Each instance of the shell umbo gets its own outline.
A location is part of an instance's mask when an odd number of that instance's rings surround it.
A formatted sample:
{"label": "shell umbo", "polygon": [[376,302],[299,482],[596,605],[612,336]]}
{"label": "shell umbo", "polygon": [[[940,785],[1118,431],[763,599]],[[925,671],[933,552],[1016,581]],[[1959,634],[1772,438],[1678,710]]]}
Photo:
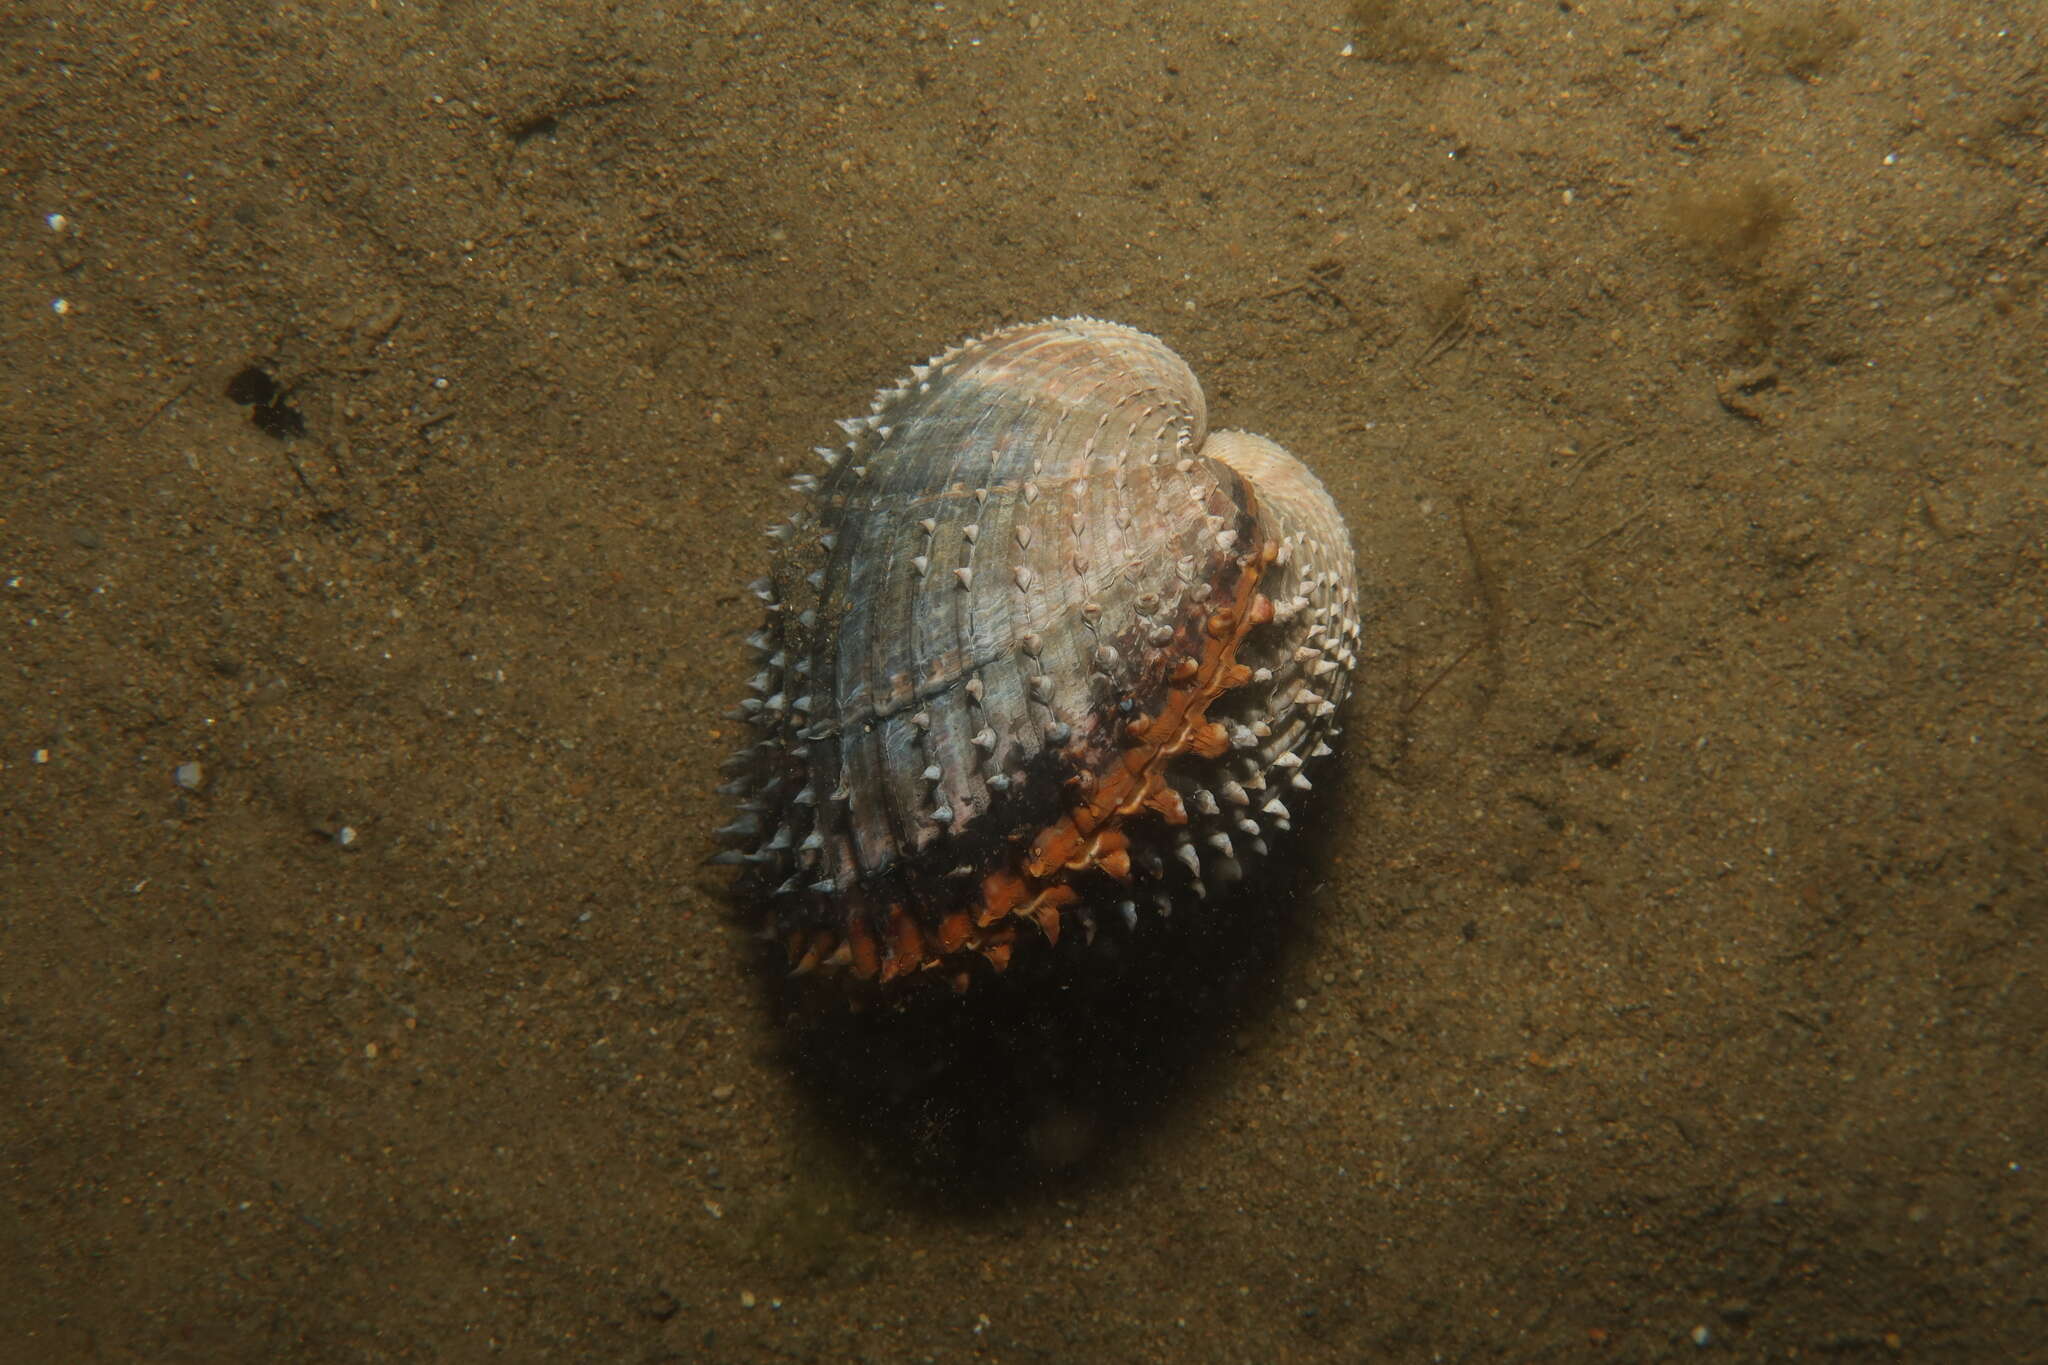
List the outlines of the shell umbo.
{"label": "shell umbo", "polygon": [[963,987],[985,963],[1002,970],[1020,946],[1201,902],[1297,820],[1354,666],[1359,633],[1352,550],[1340,516],[1317,478],[1275,443],[1242,432],[1207,432],[1205,397],[1188,367],[1158,339],[1124,326],[1078,317],[1010,327],[951,348],[877,395],[869,415],[844,422],[845,446],[818,450],[823,472],[797,476],[805,505],[769,533],[779,544],[771,575],[753,585],[767,619],[750,641],[760,660],[738,714],[752,734],[727,766],[740,813],[721,833],[747,893],[799,972],[823,969],[881,985],[937,976]]}

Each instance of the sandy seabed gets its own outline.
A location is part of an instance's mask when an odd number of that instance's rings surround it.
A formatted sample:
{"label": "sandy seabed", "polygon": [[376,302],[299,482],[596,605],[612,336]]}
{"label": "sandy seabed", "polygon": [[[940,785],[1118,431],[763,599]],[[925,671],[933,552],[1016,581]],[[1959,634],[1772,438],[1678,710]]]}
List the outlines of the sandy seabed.
{"label": "sandy seabed", "polygon": [[[1520,1361],[2048,1359],[2048,441],[2048,57],[2040,6],[1679,3],[1031,4],[15,3],[0,31],[0,1244],[0,1358],[25,1361]],[[908,362],[995,323],[1077,311],[1159,333],[1194,365],[1219,422],[1268,432],[1313,464],[1349,518],[1361,557],[1368,636],[1341,770],[1321,784],[1297,868],[1205,931],[1227,991],[1131,993],[1098,1037],[1022,1011],[980,1085],[847,1104],[891,1062],[787,1027],[705,860],[767,543],[789,474]]]}

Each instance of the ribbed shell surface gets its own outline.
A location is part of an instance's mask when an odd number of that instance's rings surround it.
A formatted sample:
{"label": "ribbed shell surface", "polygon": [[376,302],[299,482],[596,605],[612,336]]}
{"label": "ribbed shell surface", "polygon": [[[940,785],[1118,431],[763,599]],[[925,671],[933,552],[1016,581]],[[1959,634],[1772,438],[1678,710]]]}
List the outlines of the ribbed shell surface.
{"label": "ribbed shell surface", "polygon": [[968,963],[1006,964],[1020,923],[1051,939],[1077,920],[1091,936],[1105,910],[1134,921],[1137,894],[1164,908],[1204,894],[1203,871],[1235,877],[1244,853],[1289,817],[1272,780],[1285,784],[1319,750],[1349,669],[1356,634],[1350,544],[1322,486],[1277,445],[1238,433],[1207,434],[1204,395],[1188,367],[1158,339],[1116,324],[1069,318],[1001,330],[941,354],[881,395],[816,477],[802,477],[806,506],[772,533],[781,544],[771,577],[755,587],[768,608],[752,696],[741,707],[755,740],[731,762],[742,815],[725,831],[794,963],[886,982],[932,967],[964,984]]}

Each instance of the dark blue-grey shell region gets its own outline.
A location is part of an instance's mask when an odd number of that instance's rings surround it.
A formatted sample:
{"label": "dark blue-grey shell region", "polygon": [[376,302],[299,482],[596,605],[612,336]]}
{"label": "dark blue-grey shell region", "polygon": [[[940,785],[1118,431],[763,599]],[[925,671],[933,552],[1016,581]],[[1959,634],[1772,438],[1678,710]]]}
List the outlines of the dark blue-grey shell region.
{"label": "dark blue-grey shell region", "polygon": [[[1265,751],[1279,734],[1291,765],[1321,746],[1356,636],[1349,542],[1322,488],[1293,459],[1261,439],[1219,432],[1235,462],[1212,457],[1201,388],[1180,358],[1152,336],[1093,319],[1061,319],[1002,330],[943,353],[879,396],[868,416],[843,423],[848,445],[820,452],[826,470],[797,480],[808,499],[796,515],[770,532],[781,543],[770,578],[756,585],[768,618],[753,642],[762,659],[742,711],[754,734],[730,765],[742,814],[725,832],[779,932],[844,931],[852,918],[883,939],[890,907],[906,908],[928,927],[1008,847],[1057,814],[1077,771],[1114,759],[1125,720],[1157,703],[1218,600],[1245,571],[1253,548],[1271,541],[1282,561],[1265,572],[1285,620],[1262,630],[1264,706],[1293,718],[1283,736],[1266,713],[1236,726],[1232,759],[1254,781],[1282,754]],[[1165,881],[1163,858],[1200,835],[1215,783],[1192,770],[1182,786],[1199,815],[1143,852],[1143,874]],[[1339,674],[1298,708],[1297,686],[1329,651],[1296,660],[1311,632],[1345,654],[1317,675]],[[1262,470],[1291,486],[1255,489],[1243,470]]]}

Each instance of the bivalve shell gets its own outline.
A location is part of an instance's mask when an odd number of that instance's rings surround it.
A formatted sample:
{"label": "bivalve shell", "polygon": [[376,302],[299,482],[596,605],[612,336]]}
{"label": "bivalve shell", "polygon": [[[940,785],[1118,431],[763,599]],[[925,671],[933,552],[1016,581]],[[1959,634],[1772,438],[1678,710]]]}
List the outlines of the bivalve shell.
{"label": "bivalve shell", "polygon": [[759,666],[739,711],[751,741],[727,763],[739,816],[722,831],[745,892],[797,972],[834,971],[858,989],[940,979],[960,988],[1033,945],[1131,930],[1144,917],[1202,904],[1299,820],[1355,665],[1359,633],[1353,554],[1343,522],[1318,479],[1275,443],[1238,431],[1208,432],[1204,396],[1190,369],[1156,337],[1108,322],[1076,317],[1005,328],[945,351],[878,394],[868,415],[841,423],[846,444],[818,451],[823,470],[797,477],[803,507],[769,532],[778,545],[771,574],[753,585],[767,618],[752,640]]}

